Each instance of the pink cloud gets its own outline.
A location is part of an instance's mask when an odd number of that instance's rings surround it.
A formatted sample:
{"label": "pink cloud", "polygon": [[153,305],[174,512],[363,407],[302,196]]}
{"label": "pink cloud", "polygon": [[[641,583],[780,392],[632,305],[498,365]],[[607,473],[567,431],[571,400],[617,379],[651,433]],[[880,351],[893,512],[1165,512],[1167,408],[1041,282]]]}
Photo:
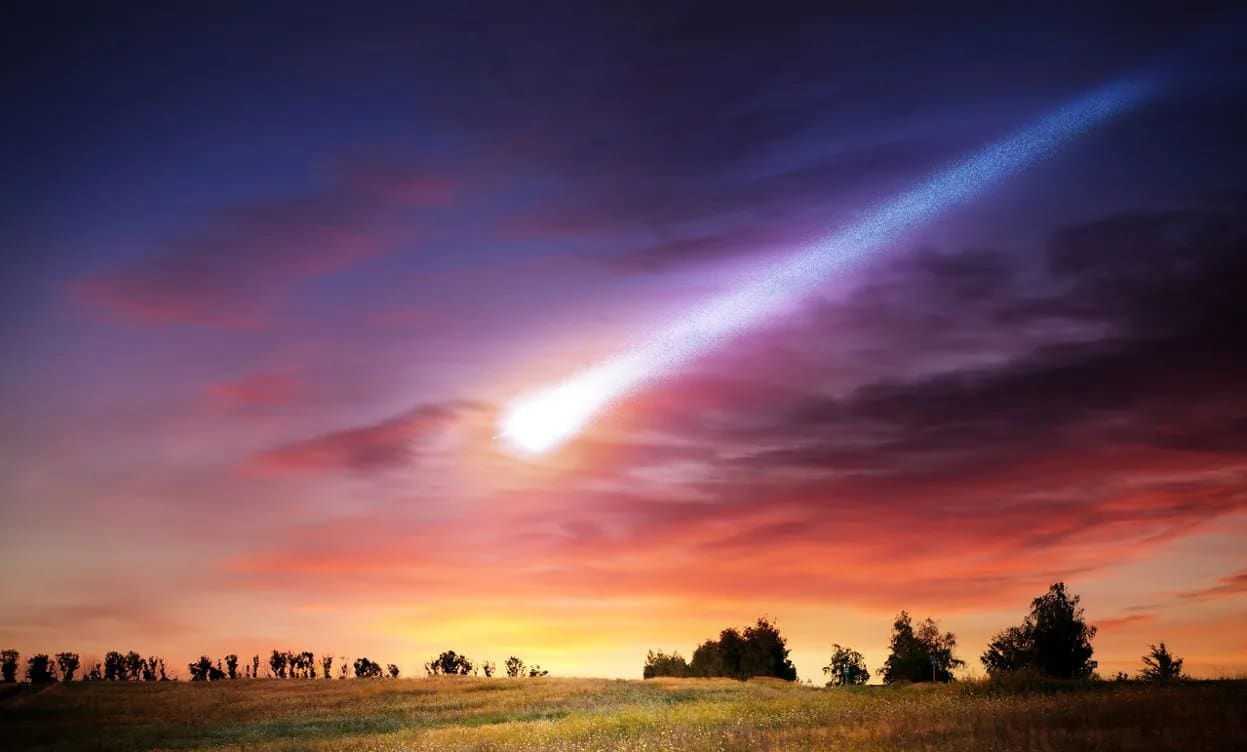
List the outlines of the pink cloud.
{"label": "pink cloud", "polygon": [[223,404],[237,406],[253,406],[287,404],[297,396],[301,390],[301,384],[294,379],[270,373],[253,372],[231,381],[224,381],[210,384],[205,388],[207,392]]}
{"label": "pink cloud", "polygon": [[371,472],[397,469],[419,457],[426,443],[442,429],[451,423],[465,406],[456,402],[421,406],[398,416],[366,426],[330,432],[263,452],[252,457],[247,464],[248,470],[264,473],[295,474],[338,471]]}

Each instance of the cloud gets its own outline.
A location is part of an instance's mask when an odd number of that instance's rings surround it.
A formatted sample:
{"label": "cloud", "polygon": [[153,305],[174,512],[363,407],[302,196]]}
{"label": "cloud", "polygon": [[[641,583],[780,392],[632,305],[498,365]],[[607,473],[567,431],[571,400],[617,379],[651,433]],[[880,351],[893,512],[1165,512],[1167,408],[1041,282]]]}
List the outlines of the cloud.
{"label": "cloud", "polygon": [[252,372],[244,375],[235,380],[219,382],[207,385],[206,391],[224,405],[244,407],[285,404],[296,398],[301,390],[301,383],[291,378],[276,374],[260,372]]}
{"label": "cloud", "polygon": [[1098,630],[1103,631],[1113,630],[1121,628],[1151,623],[1157,619],[1155,614],[1148,613],[1146,614],[1135,614],[1096,620],[1094,624]]}
{"label": "cloud", "polygon": [[1188,591],[1181,594],[1181,598],[1192,600],[1213,600],[1225,598],[1237,597],[1247,593],[1247,570],[1241,570],[1221,578],[1217,584],[1203,589]]}
{"label": "cloud", "polygon": [[402,211],[420,207],[439,207],[451,199],[451,183],[426,174],[373,164],[350,165],[324,188],[301,195],[263,199],[221,209],[185,226],[165,242],[136,259],[69,284],[68,291],[74,299],[128,322],[152,324],[196,324],[233,328],[264,327],[281,295],[303,280],[347,267],[381,252],[390,241],[388,224]]}
{"label": "cloud", "polygon": [[[1005,598],[1023,604],[1043,586],[1119,566],[1218,517],[1247,510],[1247,407],[1238,385],[1247,380],[1244,335],[1226,322],[1242,299],[1231,290],[1244,284],[1238,229],[1216,217],[1136,215],[1057,234],[1038,277],[1008,256],[983,252],[909,255],[871,270],[859,291],[747,339],[607,414],[558,456],[506,464],[485,435],[476,451],[489,483],[473,500],[473,516],[435,522],[437,540],[470,541],[470,546],[430,546],[428,529],[407,533],[392,521],[359,554],[310,546],[281,547],[233,562],[235,574],[278,585],[343,569],[382,591],[462,592],[464,587],[501,595],[507,586],[477,572],[485,552],[506,551],[506,566],[542,598],[604,592],[710,602],[844,603],[879,610],[906,605],[959,610],[996,606]],[[265,453],[257,461],[290,470],[386,471],[405,464],[449,413],[417,410],[381,423],[338,431]],[[1201,238],[1198,243],[1143,254],[1171,267],[1144,273],[1118,244],[1135,248],[1140,235]],[[1202,228],[1193,236],[1168,230],[1170,221]],[[1117,621],[1142,624],[1139,613]]]}
{"label": "cloud", "polygon": [[360,473],[377,472],[402,468],[419,458],[440,430],[451,424],[470,404],[452,402],[422,405],[398,416],[365,426],[329,432],[262,452],[252,457],[246,466],[249,470],[262,473],[294,474],[345,471]]}

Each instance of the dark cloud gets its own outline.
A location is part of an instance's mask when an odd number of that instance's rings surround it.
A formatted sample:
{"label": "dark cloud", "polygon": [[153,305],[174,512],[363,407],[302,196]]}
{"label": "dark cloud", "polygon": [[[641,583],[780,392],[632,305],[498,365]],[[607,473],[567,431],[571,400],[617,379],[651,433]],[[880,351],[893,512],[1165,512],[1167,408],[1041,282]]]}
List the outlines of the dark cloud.
{"label": "dark cloud", "polygon": [[276,301],[299,281],[350,266],[383,250],[388,242],[385,223],[406,209],[443,205],[451,196],[451,184],[445,179],[387,164],[363,163],[347,165],[324,189],[297,196],[260,200],[220,210],[185,228],[161,246],[135,260],[72,283],[68,288],[75,298],[129,321],[144,323],[190,323],[243,328],[265,325]]}

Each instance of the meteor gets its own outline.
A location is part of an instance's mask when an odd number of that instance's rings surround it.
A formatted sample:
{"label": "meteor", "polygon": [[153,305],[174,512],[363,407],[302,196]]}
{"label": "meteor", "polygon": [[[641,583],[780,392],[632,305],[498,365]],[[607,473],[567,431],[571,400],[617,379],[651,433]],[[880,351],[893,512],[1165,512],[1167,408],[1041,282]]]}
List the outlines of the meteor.
{"label": "meteor", "polygon": [[629,393],[666,374],[757,323],[793,307],[833,273],[881,249],[901,233],[978,194],[1009,175],[1044,156],[1065,141],[1147,99],[1160,86],[1155,76],[1119,80],[1083,95],[1036,122],[942,170],[879,205],[845,227],[752,275],[732,290],[703,302],[651,337],[556,384],[516,399],[500,416],[498,436],[517,451],[536,455],[557,447],[577,435],[593,417]]}

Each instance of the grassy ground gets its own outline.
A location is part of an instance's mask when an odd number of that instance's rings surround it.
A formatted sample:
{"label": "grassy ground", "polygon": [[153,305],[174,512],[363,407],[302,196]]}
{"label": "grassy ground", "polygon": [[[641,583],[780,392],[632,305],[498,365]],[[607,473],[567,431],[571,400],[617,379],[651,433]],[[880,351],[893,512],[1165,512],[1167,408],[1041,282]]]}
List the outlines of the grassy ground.
{"label": "grassy ground", "polygon": [[179,749],[246,750],[547,750],[573,752],[604,750],[838,750],[1247,750],[1247,681],[1185,683],[1168,686],[1106,683],[1061,691],[1005,691],[984,685],[825,689],[761,681],[699,680],[461,679],[370,681],[268,680],[213,683],[76,683],[43,687],[7,686],[0,689],[0,748],[66,750]]}

